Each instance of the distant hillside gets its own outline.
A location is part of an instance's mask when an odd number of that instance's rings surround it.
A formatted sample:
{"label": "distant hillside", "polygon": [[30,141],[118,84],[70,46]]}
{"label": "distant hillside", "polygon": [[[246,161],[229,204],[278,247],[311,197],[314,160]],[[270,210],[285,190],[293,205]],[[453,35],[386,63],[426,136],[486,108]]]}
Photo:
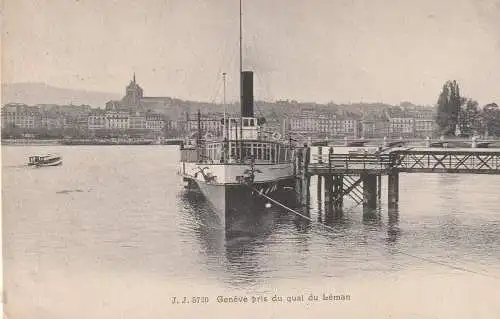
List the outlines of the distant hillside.
{"label": "distant hillside", "polygon": [[2,105],[9,103],[22,103],[30,105],[41,104],[51,104],[66,105],[71,104],[78,105],[85,104],[94,107],[103,107],[107,101],[115,99],[121,99],[121,96],[112,93],[108,93],[69,89],[53,87],[42,83],[6,83],[2,85]]}

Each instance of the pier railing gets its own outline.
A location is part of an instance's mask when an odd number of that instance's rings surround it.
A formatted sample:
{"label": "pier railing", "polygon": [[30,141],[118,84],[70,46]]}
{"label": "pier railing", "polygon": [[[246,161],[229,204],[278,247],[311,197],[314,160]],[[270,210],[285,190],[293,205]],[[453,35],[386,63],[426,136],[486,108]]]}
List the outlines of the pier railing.
{"label": "pier railing", "polygon": [[415,173],[422,172],[427,173],[431,172],[440,173],[462,173],[485,174],[500,174],[500,150],[496,149],[477,150],[465,149],[467,150],[439,149],[434,150],[430,149],[416,150],[401,150],[390,152],[394,160],[394,166],[400,172],[406,172]]}
{"label": "pier railing", "polygon": [[391,172],[418,173],[457,173],[480,174],[500,174],[500,149],[456,149],[434,148],[414,148],[404,149],[396,148],[380,153],[358,153],[340,154],[336,153],[316,154],[311,154],[307,170],[310,175],[323,174],[359,174],[363,173],[384,174]]}
{"label": "pier railing", "polygon": [[392,166],[392,157],[388,154],[324,154],[320,155],[311,155],[311,160],[309,164],[309,171],[337,171],[341,170],[350,171],[357,171],[364,170],[368,171],[373,170],[384,171],[390,169]]}

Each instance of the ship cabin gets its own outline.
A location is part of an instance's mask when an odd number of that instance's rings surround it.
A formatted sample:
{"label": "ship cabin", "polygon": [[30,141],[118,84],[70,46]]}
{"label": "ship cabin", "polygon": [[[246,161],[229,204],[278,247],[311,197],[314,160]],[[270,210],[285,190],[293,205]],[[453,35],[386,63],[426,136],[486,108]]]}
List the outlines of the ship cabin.
{"label": "ship cabin", "polygon": [[277,132],[266,132],[263,128],[263,120],[254,117],[253,106],[253,71],[243,71],[241,74],[242,93],[241,106],[241,117],[227,118],[222,119],[222,135],[216,139],[212,138],[209,133],[203,135],[200,126],[198,130],[198,138],[194,147],[187,147],[181,146],[181,161],[186,162],[192,162],[210,164],[243,164],[252,162],[256,164],[281,164],[293,162],[293,151],[289,142],[282,139],[281,135]]}
{"label": "ship cabin", "polygon": [[280,134],[276,132],[271,134],[262,130],[261,120],[254,117],[244,117],[240,118],[228,118],[222,121],[222,139],[212,139],[206,138],[197,140],[198,145],[194,148],[181,148],[181,160],[187,162],[194,162],[212,164],[234,164],[249,163],[252,161],[256,164],[274,164],[289,163],[292,159],[292,150],[288,142],[283,140]]}
{"label": "ship cabin", "polygon": [[223,133],[223,137],[232,140],[237,140],[241,139],[246,140],[254,140],[258,139],[261,128],[261,124],[258,118],[252,117],[243,117],[241,118],[229,118],[223,119],[223,123],[222,127]]}

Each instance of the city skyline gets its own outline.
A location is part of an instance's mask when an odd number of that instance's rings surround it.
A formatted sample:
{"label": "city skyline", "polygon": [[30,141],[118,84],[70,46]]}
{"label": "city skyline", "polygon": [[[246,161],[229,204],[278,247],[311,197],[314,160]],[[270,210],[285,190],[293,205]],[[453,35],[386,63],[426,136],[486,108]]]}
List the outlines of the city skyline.
{"label": "city skyline", "polygon": [[[106,103],[115,100],[119,99],[126,93],[122,88],[122,92],[108,92],[83,89],[77,89],[58,87],[40,82],[17,82],[15,83],[2,83],[3,89],[0,101],[2,106],[9,104],[44,105],[44,104],[63,105],[88,105],[98,108],[104,108]],[[407,100],[392,104],[381,102],[369,102],[351,101],[347,103],[337,103],[333,100],[328,102],[321,103],[316,101],[296,100],[284,97],[282,100],[272,100],[256,99],[255,102],[260,103],[276,103],[285,102],[302,104],[333,105],[343,106],[354,105],[364,105],[377,104],[391,106],[412,105],[426,107],[435,107],[436,102],[432,105],[419,105]],[[224,105],[221,97],[210,101],[206,100],[190,100],[184,99],[174,96],[162,96],[157,95],[146,97],[151,98],[169,98],[186,102],[219,105]],[[239,100],[227,98],[226,105],[239,105]],[[98,99],[103,100],[98,103],[92,102],[88,102],[96,99],[93,95],[99,95]],[[27,97],[26,93],[35,93]],[[44,94],[44,98],[39,98],[40,94]],[[70,98],[69,94],[76,94]],[[146,96],[148,92],[146,87]],[[44,93],[49,92],[49,94]]]}
{"label": "city skyline", "polygon": [[[500,21],[496,18],[500,13],[500,2],[491,0],[481,1],[464,0],[458,1],[425,2],[356,1],[332,3],[318,0],[312,3],[298,0],[265,2],[259,1],[244,2],[245,67],[256,71],[256,99],[269,101],[284,99],[321,103],[380,102],[396,105],[403,101],[424,105],[435,105],[442,86],[446,80],[457,79],[463,95],[475,99],[482,105],[492,102],[500,103],[500,93],[496,84],[500,82]],[[222,72],[228,72],[228,101],[237,100],[237,19],[238,1],[168,1],[152,0],[141,4],[131,1],[101,3],[93,0],[32,2],[5,0],[3,6],[4,23],[2,69],[2,83],[39,82],[56,87],[121,94],[124,83],[134,71],[148,96],[169,96],[186,100],[214,102],[222,101]]]}

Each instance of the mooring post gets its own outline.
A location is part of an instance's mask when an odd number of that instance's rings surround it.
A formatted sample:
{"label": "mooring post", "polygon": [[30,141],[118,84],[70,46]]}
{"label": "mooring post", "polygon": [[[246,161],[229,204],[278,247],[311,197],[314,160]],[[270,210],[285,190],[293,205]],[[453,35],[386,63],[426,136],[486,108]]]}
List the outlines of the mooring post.
{"label": "mooring post", "polygon": [[363,188],[363,206],[367,208],[376,208],[377,200],[377,176],[374,174],[363,174],[362,176]]}
{"label": "mooring post", "polygon": [[379,200],[381,199],[382,185],[382,177],[380,173],[378,176],[377,174],[377,199]]}
{"label": "mooring post", "polygon": [[318,175],[317,178],[317,198],[318,212],[321,212],[322,208],[322,199],[323,193],[322,195],[323,190],[322,187],[322,175]]}
{"label": "mooring post", "polygon": [[332,215],[334,204],[333,206],[334,198],[334,184],[333,175],[329,174],[324,176],[325,182],[325,219],[328,215]]}
{"label": "mooring post", "polygon": [[338,212],[342,210],[343,206],[343,175],[338,174],[340,175],[335,175],[334,186],[334,207],[336,212]]}
{"label": "mooring post", "polygon": [[301,203],[306,206],[309,207],[310,192],[310,174],[308,174],[308,168],[310,157],[310,147],[306,147],[305,150],[303,157],[303,167],[301,179],[302,181],[302,187],[301,185],[302,193],[302,198]]}
{"label": "mooring post", "polygon": [[305,183],[304,188],[305,186],[305,192],[304,205],[309,208],[310,204],[310,182],[311,178],[308,173],[307,176],[305,178]]}
{"label": "mooring post", "polygon": [[294,168],[295,174],[295,190],[296,198],[298,203],[302,204],[302,177],[303,163],[302,165],[303,158],[303,154],[302,149],[296,149],[296,157],[295,170]]}
{"label": "mooring post", "polygon": [[336,219],[342,217],[343,213],[343,175],[338,174],[340,175],[335,175],[333,181],[333,207],[332,216]]}
{"label": "mooring post", "polygon": [[389,208],[395,208],[398,206],[399,198],[399,175],[398,170],[394,169],[389,173],[388,178],[388,202]]}

